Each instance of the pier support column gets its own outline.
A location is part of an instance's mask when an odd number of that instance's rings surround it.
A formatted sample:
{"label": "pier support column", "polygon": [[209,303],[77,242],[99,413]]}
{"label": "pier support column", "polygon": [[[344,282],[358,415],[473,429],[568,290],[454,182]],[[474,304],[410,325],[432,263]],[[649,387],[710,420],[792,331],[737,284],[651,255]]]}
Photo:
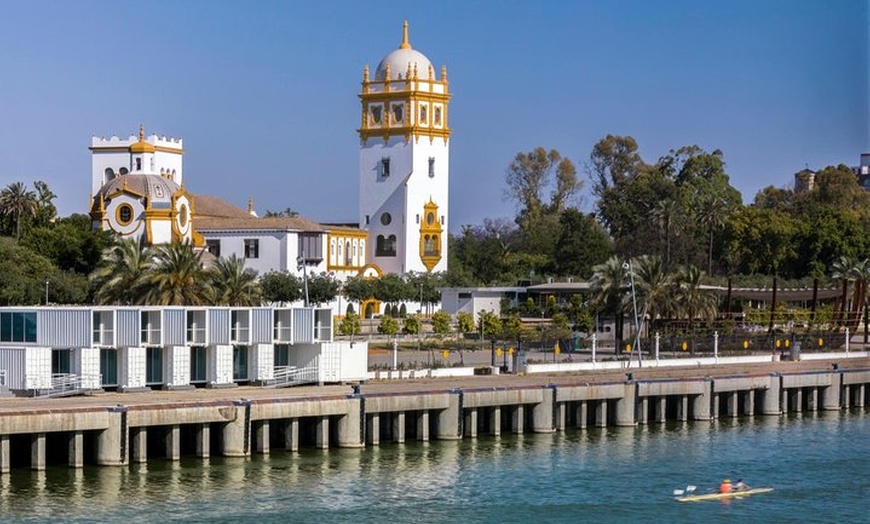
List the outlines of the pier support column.
{"label": "pier support column", "polygon": [[108,408],[108,427],[100,432],[97,437],[96,461],[98,465],[105,466],[117,466],[127,464],[127,439],[128,435],[127,422],[127,408],[123,406]]}
{"label": "pier support column", "polygon": [[608,400],[606,399],[601,399],[596,401],[595,412],[595,419],[596,427],[607,427],[608,419],[607,421],[608,408],[607,410]]}
{"label": "pier support column", "polygon": [[148,429],[145,427],[135,427],[129,429],[130,435],[130,444],[131,448],[132,462],[136,464],[147,463],[147,433]]}
{"label": "pier support column", "polygon": [[363,447],[365,438],[362,434],[363,428],[363,421],[362,402],[360,398],[347,399],[347,411],[345,415],[340,417],[337,421],[338,446],[342,448],[356,448]]}
{"label": "pier support column", "polygon": [[180,425],[173,425],[168,427],[165,436],[166,458],[171,461],[176,461],[180,460]]}
{"label": "pier support column", "polygon": [[429,414],[429,410],[424,410],[417,415],[417,439],[423,442],[427,442],[430,440],[429,431],[430,421]]}
{"label": "pier support column", "polygon": [[493,436],[501,436],[501,406],[496,406],[491,409],[489,416],[490,434]]}
{"label": "pier support column", "polygon": [[533,431],[536,433],[551,433],[555,431],[554,424],[554,411],[555,387],[547,387],[543,389],[543,397],[540,403],[533,405],[532,411],[533,425]]}
{"label": "pier support column", "polygon": [[780,394],[780,407],[782,413],[788,413],[794,407],[789,405],[789,394],[791,393],[788,388],[782,387]]}
{"label": "pier support column", "polygon": [[647,425],[649,421],[648,419],[649,407],[649,397],[643,397],[639,399],[637,409],[639,410],[638,414],[638,423],[642,425]]}
{"label": "pier support column", "polygon": [[754,416],[755,412],[755,390],[749,389],[751,390],[746,391],[743,401],[743,413],[748,416]]}
{"label": "pier support column", "polygon": [[267,419],[262,421],[259,421],[253,424],[255,452],[263,454],[268,454],[270,451],[270,423]]}
{"label": "pier support column", "polygon": [[222,427],[223,445],[222,454],[226,457],[244,457],[249,455],[250,451],[250,413],[251,405],[250,401],[244,400],[233,402],[234,407],[227,409],[232,409],[234,416]]}
{"label": "pier support column", "polygon": [[297,452],[299,448],[299,422],[298,418],[291,418],[290,420],[286,421],[284,429],[285,450],[293,452]]}
{"label": "pier support column", "polygon": [[392,421],[392,438],[395,443],[404,443],[406,439],[405,432],[405,421],[406,417],[404,411],[400,411],[393,414]]}
{"label": "pier support column", "polygon": [[624,385],[623,397],[614,400],[615,406],[615,418],[616,426],[622,427],[633,426],[637,423],[635,422],[636,388],[636,383],[627,381]]}
{"label": "pier support column", "polygon": [[771,374],[770,377],[769,387],[765,390],[763,394],[762,415],[780,415],[781,413],[780,401],[781,377],[777,374]]}
{"label": "pier support column", "polygon": [[803,411],[803,388],[796,388],[794,395],[794,411],[799,413]]}
{"label": "pier support column", "polygon": [[738,402],[738,391],[733,391],[727,394],[726,408],[728,414],[731,418],[735,418],[739,416]]}
{"label": "pier support column", "polygon": [[453,391],[449,393],[449,400],[448,407],[439,411],[437,415],[437,431],[436,438],[440,440],[456,440],[461,438],[460,430],[461,422],[461,410],[462,396],[460,391]]}
{"label": "pier support column", "polygon": [[31,435],[31,470],[44,471],[46,466],[46,437],[45,433],[39,433]]}
{"label": "pier support column", "polygon": [[330,430],[329,426],[330,422],[329,417],[322,416],[317,418],[315,436],[315,444],[317,449],[325,450],[329,448],[329,438]]}
{"label": "pier support column", "polygon": [[811,387],[807,392],[807,399],[806,403],[807,407],[807,411],[814,413],[818,411],[818,405],[819,387]]}
{"label": "pier support column", "polygon": [[206,423],[197,426],[195,430],[195,436],[196,456],[200,458],[210,458],[210,445],[211,441],[210,428],[210,424]]}
{"label": "pier support column", "polygon": [[710,409],[711,400],[713,388],[713,384],[711,380],[708,379],[703,381],[703,393],[693,397],[691,401],[691,419],[697,421],[712,420]]}
{"label": "pier support column", "polygon": [[555,427],[556,431],[564,431],[566,427],[567,411],[567,407],[565,402],[557,402],[555,409],[556,410],[555,417]]}
{"label": "pier support column", "polygon": [[9,435],[0,435],[0,474],[9,473],[11,468],[10,441]]}
{"label": "pier support column", "polygon": [[840,391],[842,387],[840,381],[843,376],[839,373],[831,373],[831,381],[830,385],[821,389],[822,400],[821,398],[822,409],[829,411],[838,411],[840,408]]}
{"label": "pier support column", "polygon": [[718,419],[719,415],[721,402],[721,398],[724,393],[713,393],[712,419]]}
{"label": "pier support column", "polygon": [[587,401],[580,401],[577,406],[576,419],[577,428],[582,429],[586,429],[587,425],[588,411],[588,405]]}
{"label": "pier support column", "polygon": [[842,396],[842,402],[843,408],[848,410],[851,406],[852,398],[852,387],[849,385],[844,385],[842,391],[843,391]]}
{"label": "pier support column", "polygon": [[688,421],[689,403],[689,399],[688,395],[682,395],[680,399],[678,418],[678,420],[684,422]]}
{"label": "pier support column", "polygon": [[865,389],[865,384],[858,384],[856,387],[857,391],[856,392],[856,397],[854,405],[856,407],[864,407]]}
{"label": "pier support column", "polygon": [[74,431],[69,435],[68,448],[68,466],[76,469],[84,467],[84,451],[83,446],[84,440],[82,431]]}
{"label": "pier support column", "polygon": [[516,405],[512,411],[511,419],[511,423],[512,433],[517,434],[524,434],[525,410],[524,405]]}
{"label": "pier support column", "polygon": [[368,416],[368,420],[366,426],[366,443],[373,446],[378,446],[380,442],[380,413],[373,413]]}
{"label": "pier support column", "polygon": [[667,415],[667,396],[659,396],[655,398],[655,414],[655,421],[661,423],[665,423]]}
{"label": "pier support column", "polygon": [[471,438],[477,438],[478,430],[478,408],[469,408],[466,413],[465,417],[464,430],[464,436]]}

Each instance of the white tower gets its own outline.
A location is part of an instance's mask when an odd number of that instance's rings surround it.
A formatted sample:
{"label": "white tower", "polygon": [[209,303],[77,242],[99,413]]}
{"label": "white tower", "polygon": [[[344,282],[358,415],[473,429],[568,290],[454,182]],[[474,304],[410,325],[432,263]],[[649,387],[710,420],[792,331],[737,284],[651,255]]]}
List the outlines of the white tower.
{"label": "white tower", "polygon": [[446,67],[441,68],[441,78],[437,79],[431,62],[421,53],[410,47],[407,20],[404,24],[401,45],[381,61],[372,80],[367,65],[364,69],[361,94],[360,161],[360,227],[368,232],[367,260],[386,273],[441,271],[447,270],[449,142],[448,109],[449,95]]}

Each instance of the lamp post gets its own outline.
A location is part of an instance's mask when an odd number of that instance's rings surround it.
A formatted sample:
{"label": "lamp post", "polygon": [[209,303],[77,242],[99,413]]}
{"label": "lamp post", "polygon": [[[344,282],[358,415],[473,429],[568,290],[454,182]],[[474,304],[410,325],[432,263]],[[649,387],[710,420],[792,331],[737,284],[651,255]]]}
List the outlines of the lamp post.
{"label": "lamp post", "polygon": [[307,274],[307,269],[305,261],[304,251],[300,251],[300,255],[297,259],[297,269],[301,269],[303,273],[304,297],[304,306],[307,308],[309,305],[309,296]]}
{"label": "lamp post", "polygon": [[49,282],[48,278],[46,278],[45,283],[45,305],[47,306],[49,303]]}
{"label": "lamp post", "polygon": [[639,324],[638,315],[633,268],[631,258],[628,262],[623,264],[623,268],[629,272],[631,293],[632,297],[634,321],[635,335],[634,345],[632,349],[637,351],[639,367],[642,367]]}

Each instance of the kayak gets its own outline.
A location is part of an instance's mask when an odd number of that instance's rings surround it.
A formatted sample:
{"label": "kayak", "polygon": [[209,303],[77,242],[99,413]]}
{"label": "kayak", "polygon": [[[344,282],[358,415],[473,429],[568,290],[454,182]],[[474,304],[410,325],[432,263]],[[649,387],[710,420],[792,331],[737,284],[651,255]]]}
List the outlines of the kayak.
{"label": "kayak", "polygon": [[714,493],[695,495],[689,495],[677,497],[676,500],[680,502],[686,502],[712,500],[717,500],[739,498],[773,491],[773,488],[754,488],[754,489],[735,491],[724,493]]}

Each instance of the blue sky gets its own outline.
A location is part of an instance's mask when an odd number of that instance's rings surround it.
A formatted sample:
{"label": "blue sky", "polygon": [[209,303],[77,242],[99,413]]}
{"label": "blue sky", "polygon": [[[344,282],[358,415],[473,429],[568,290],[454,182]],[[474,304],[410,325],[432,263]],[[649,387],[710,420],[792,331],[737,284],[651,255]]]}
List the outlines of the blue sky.
{"label": "blue sky", "polygon": [[451,230],[492,217],[513,217],[514,205],[504,199],[504,171],[515,154],[539,146],[556,149],[582,166],[596,141],[608,134],[634,135],[647,162],[690,143],[723,151],[731,180],[748,202],[765,185],[788,186],[795,171],[840,163],[855,165],[861,152],[868,152],[868,9],[866,0],[566,1],[293,2],[239,1],[0,1],[0,187],[15,181],[45,180],[57,194],[60,213],[86,212],[90,177],[89,137],[133,134],[143,122],[148,130],[185,139],[185,183],[190,192],[218,195],[243,207],[249,195],[260,212],[290,208],[319,221],[353,221],[357,218],[359,91],[363,65],[373,67],[400,42],[402,20],[409,19],[411,43],[437,66],[446,65],[451,83]]}

